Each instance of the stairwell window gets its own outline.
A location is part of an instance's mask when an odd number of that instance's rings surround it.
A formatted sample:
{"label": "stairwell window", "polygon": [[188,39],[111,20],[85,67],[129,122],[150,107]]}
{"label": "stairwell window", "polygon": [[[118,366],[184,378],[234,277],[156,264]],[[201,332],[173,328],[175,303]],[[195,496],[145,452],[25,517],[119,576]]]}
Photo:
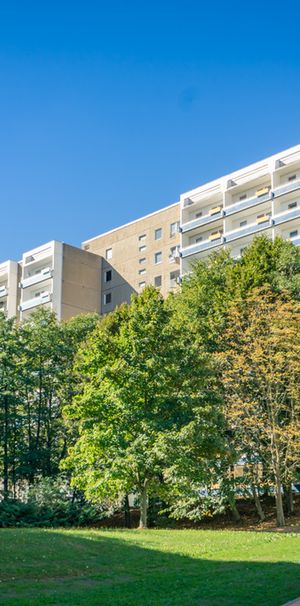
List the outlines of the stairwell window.
{"label": "stairwell window", "polygon": [[110,292],[106,293],[104,293],[104,298],[103,296],[104,304],[105,305],[107,305],[111,303],[112,301],[112,293]]}
{"label": "stairwell window", "polygon": [[174,237],[179,230],[179,221],[170,224],[170,236],[171,238]]}
{"label": "stairwell window", "polygon": [[160,240],[162,237],[162,228],[159,228],[155,229],[155,240]]}
{"label": "stairwell window", "polygon": [[162,261],[162,252],[160,251],[161,252],[156,252],[154,256],[154,263],[157,264],[161,263]]}
{"label": "stairwell window", "polygon": [[105,253],[106,260],[110,260],[112,257],[112,248],[108,248],[107,250],[106,248],[106,255]]}

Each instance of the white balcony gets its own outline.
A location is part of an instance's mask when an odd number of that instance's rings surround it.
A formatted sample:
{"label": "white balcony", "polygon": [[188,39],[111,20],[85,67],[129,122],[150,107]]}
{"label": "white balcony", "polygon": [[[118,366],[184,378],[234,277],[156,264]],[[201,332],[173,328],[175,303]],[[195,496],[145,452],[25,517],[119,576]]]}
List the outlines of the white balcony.
{"label": "white balcony", "polygon": [[42,270],[35,274],[22,279],[21,284],[21,288],[26,288],[35,284],[37,284],[46,280],[52,277],[52,271],[50,267],[47,267],[42,269]]}
{"label": "white balcony", "polygon": [[241,228],[239,228],[227,233],[225,238],[226,242],[230,242],[248,235],[251,235],[270,228],[273,224],[273,219],[266,214],[264,217],[258,218],[256,222]]}
{"label": "white balcony", "polygon": [[279,225],[286,222],[296,218],[300,218],[300,207],[299,207],[292,210],[287,210],[274,216],[274,223],[275,225]]}
{"label": "white balcony", "polygon": [[226,207],[225,212],[225,216],[229,216],[233,214],[258,205],[264,202],[269,200],[272,196],[271,191],[269,191],[262,195],[257,196],[257,195],[250,198],[246,198],[245,200],[238,202]]}
{"label": "white balcony", "polygon": [[208,250],[212,249],[223,244],[224,240],[224,239],[221,233],[219,238],[212,239],[208,239],[204,241],[192,244],[183,248],[182,247],[181,254],[183,258]]}
{"label": "white balcony", "polygon": [[0,289],[0,298],[6,297],[8,295],[8,291],[6,286],[1,286]]}
{"label": "white balcony", "polygon": [[46,292],[42,293],[38,296],[32,298],[22,302],[20,305],[20,310],[23,311],[51,302],[52,298],[51,293],[46,291]]}
{"label": "white balcony", "polygon": [[287,183],[278,187],[274,189],[274,196],[277,197],[296,190],[300,188],[300,179]]}
{"label": "white balcony", "polygon": [[210,214],[210,213],[204,216],[197,218],[194,219],[188,222],[182,224],[182,232],[184,233],[192,230],[203,225],[209,224],[214,222],[219,219],[222,218],[223,213],[223,209],[214,214]]}

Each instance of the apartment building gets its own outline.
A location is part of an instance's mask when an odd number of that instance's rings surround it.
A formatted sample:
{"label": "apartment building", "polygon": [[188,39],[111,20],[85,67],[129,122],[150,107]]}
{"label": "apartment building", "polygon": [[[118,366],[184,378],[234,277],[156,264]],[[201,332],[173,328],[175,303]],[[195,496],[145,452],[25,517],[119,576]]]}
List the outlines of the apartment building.
{"label": "apartment building", "polygon": [[15,317],[21,320],[25,319],[37,308],[41,306],[53,310],[59,320],[66,320],[81,313],[95,312],[100,313],[101,301],[101,284],[102,258],[83,250],[58,241],[52,241],[24,253],[20,262],[8,261],[0,265],[0,311],[3,311],[8,318]]}
{"label": "apartment building", "polygon": [[22,320],[27,318],[37,307],[42,306],[54,310],[59,320],[65,320],[80,313],[95,312],[102,314],[110,312],[122,302],[129,302],[133,292],[140,292],[147,284],[153,284],[165,295],[177,288],[182,276],[191,270],[193,262],[225,247],[237,258],[241,255],[256,234],[264,233],[274,239],[277,234],[300,246],[300,144],[180,195],[180,201],[136,220],[83,242],[81,249],[57,241],[53,241],[24,253],[20,262],[8,261],[0,265],[0,309],[9,317],[17,316]]}
{"label": "apartment building", "polygon": [[16,316],[18,307],[19,299],[18,283],[19,279],[19,266],[17,262],[9,260],[0,265],[0,311],[4,313],[7,318],[11,318]]}
{"label": "apartment building", "polygon": [[273,240],[277,234],[297,245],[300,245],[300,145],[299,145],[215,180],[183,194],[180,198],[181,250],[181,274],[190,271],[193,261],[202,258],[223,247],[229,248],[235,257],[239,257],[255,235],[264,233]]}
{"label": "apartment building", "polygon": [[147,284],[152,284],[159,288],[164,296],[178,286],[180,275],[180,256],[179,252],[180,242],[179,222],[180,206],[178,202],[120,227],[85,241],[82,245],[84,250],[98,255],[103,258],[101,289],[101,313],[107,313],[124,301],[129,302],[133,292],[140,292]]}

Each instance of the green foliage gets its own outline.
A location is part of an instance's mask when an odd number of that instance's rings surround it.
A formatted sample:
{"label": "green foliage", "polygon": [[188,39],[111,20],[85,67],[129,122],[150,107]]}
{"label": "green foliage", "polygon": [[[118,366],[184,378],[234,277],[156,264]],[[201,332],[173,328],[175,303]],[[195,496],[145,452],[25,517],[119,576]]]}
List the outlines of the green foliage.
{"label": "green foliage", "polygon": [[217,400],[213,387],[212,369],[203,351],[194,357],[194,348],[189,335],[182,324],[175,322],[173,312],[154,288],[149,287],[139,296],[133,297],[130,307],[124,306],[99,325],[88,343],[88,347],[81,351],[77,363],[77,369],[84,382],[83,391],[66,411],[68,418],[79,420],[80,428],[80,437],[69,453],[67,464],[72,470],[74,482],[86,491],[88,498],[119,500],[122,494],[136,491],[141,501],[142,526],[146,524],[145,506],[148,495],[165,492],[169,468],[174,465],[174,451],[180,459],[190,447],[189,437],[193,434],[197,442],[198,465],[201,466],[201,457],[206,459],[215,445],[216,425],[219,415],[213,410]]}

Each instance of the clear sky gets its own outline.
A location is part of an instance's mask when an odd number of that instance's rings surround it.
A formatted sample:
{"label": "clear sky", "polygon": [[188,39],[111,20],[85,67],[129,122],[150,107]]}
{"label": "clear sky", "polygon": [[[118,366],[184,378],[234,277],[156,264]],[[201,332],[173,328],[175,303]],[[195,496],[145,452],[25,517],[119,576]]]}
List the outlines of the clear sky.
{"label": "clear sky", "polygon": [[38,0],[0,0],[0,197],[1,201],[0,260],[18,259],[22,252],[52,239],[79,245],[83,240],[176,201],[181,192],[300,142],[300,46],[299,37],[300,1],[254,0],[250,1],[152,0],[105,0]]}

